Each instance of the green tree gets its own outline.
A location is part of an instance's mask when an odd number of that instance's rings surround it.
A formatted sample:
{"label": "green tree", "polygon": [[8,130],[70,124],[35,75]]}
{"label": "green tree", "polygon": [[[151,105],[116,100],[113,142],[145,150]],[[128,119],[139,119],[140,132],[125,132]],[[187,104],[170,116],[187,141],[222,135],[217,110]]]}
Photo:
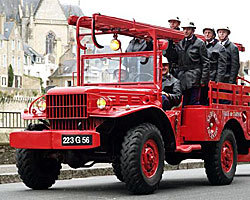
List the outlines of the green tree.
{"label": "green tree", "polygon": [[11,63],[8,68],[8,87],[12,87],[14,78],[14,74],[13,69]]}

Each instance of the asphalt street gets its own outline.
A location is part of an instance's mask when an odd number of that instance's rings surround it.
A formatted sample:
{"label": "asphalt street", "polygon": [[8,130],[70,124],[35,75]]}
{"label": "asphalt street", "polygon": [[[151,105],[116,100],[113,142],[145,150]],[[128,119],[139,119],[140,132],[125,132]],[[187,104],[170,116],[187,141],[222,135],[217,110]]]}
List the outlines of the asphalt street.
{"label": "asphalt street", "polygon": [[106,199],[123,200],[128,199],[163,200],[169,199],[173,200],[177,199],[186,200],[196,200],[200,199],[205,200],[222,200],[235,199],[239,200],[243,199],[245,200],[250,199],[250,164],[240,165],[239,164],[235,178],[232,184],[227,186],[213,186],[209,185],[204,169],[195,169],[171,171],[166,171],[163,176],[159,189],[154,194],[137,196],[129,194],[125,187],[125,184],[118,181],[115,176],[104,176],[58,181],[50,190],[36,191],[26,188],[23,183],[18,183],[4,184],[0,185],[0,199],[7,200],[35,200],[54,200],[58,199],[63,200],[67,200],[82,199],[87,200]]}

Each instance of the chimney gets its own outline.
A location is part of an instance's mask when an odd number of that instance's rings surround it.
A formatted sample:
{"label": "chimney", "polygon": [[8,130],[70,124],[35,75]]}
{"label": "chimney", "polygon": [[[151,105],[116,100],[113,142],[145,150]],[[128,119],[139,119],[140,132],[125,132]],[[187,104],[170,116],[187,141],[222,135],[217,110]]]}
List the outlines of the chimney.
{"label": "chimney", "polygon": [[4,35],[4,24],[6,21],[6,17],[4,13],[0,14],[0,34]]}

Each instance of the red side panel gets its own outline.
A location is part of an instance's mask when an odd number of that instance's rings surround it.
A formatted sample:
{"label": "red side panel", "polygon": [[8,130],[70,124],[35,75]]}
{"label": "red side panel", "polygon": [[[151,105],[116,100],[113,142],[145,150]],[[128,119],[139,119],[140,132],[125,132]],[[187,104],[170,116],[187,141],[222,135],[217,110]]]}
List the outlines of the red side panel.
{"label": "red side panel", "polygon": [[218,141],[220,138],[220,134],[222,130],[222,128],[224,124],[222,121],[221,115],[221,111],[213,109],[208,109],[208,107],[201,106],[197,106],[195,109],[193,105],[192,107],[188,108],[188,107],[184,109],[183,116],[183,120],[181,128],[181,136],[183,137],[184,141]]}

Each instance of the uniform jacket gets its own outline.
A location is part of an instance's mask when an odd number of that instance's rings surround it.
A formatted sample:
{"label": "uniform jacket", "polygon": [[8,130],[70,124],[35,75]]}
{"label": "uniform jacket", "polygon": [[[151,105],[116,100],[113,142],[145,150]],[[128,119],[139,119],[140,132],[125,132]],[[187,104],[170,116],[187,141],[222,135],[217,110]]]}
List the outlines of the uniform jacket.
{"label": "uniform jacket", "polygon": [[208,84],[209,78],[210,62],[209,62],[207,50],[204,42],[200,39],[193,35],[192,39],[188,40],[184,39],[182,40],[176,45],[175,50],[177,54],[178,62],[178,68],[177,77],[180,81],[181,83],[182,91],[186,90],[191,88],[200,87],[201,84]]}
{"label": "uniform jacket", "polygon": [[208,52],[208,57],[210,61],[210,80],[218,82],[224,82],[227,66],[227,56],[226,49],[220,44],[219,44],[218,40],[214,39],[214,41],[210,43],[206,44],[206,45]]}
{"label": "uniform jacket", "polygon": [[165,92],[169,94],[168,100],[169,100],[171,107],[179,105],[181,101],[182,93],[181,88],[180,81],[171,75],[169,73],[167,76],[163,76],[162,81],[162,90]]}
{"label": "uniform jacket", "polygon": [[224,82],[229,83],[235,84],[236,82],[236,80],[240,66],[239,59],[239,51],[236,45],[231,42],[232,41],[227,40],[227,41],[224,45],[225,49],[226,47],[227,59],[227,67],[226,71],[225,78]]}

